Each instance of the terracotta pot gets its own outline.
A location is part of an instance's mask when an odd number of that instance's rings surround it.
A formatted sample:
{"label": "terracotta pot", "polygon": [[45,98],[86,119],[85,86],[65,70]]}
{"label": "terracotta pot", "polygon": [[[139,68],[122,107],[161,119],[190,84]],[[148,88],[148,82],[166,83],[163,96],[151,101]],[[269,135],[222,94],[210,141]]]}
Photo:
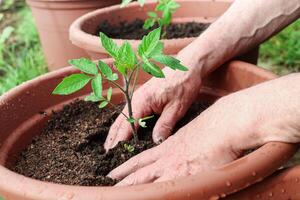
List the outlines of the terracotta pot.
{"label": "terracotta pot", "polygon": [[300,166],[296,166],[287,169],[281,170],[269,177],[265,180],[250,187],[242,191],[228,197],[228,200],[250,200],[256,199],[265,200],[269,199],[278,200],[286,200],[290,199],[290,200],[294,199],[296,200],[300,199],[300,194],[299,190],[300,186]]}
{"label": "terracotta pot", "polygon": [[[297,149],[296,145],[275,142],[267,144],[246,156],[226,165],[219,169],[166,182],[146,184],[136,186],[124,187],[90,187],[70,186],[43,182],[22,176],[13,172],[8,169],[13,163],[17,154],[30,142],[33,136],[39,134],[45,123],[49,117],[44,115],[39,114],[42,110],[50,114],[52,110],[60,109],[62,105],[90,92],[90,88],[86,88],[82,91],[70,96],[57,96],[51,95],[52,91],[62,78],[72,73],[78,71],[70,67],[52,72],[25,83],[19,86],[0,97],[0,125],[1,123],[0,136],[1,145],[0,152],[0,194],[7,200],[47,200],[51,199],[60,200],[66,199],[79,200],[85,199],[120,200],[140,200],[142,195],[142,200],[159,200],[164,199],[181,200],[185,199],[196,200],[218,199],[227,195],[233,193],[261,180],[275,171],[293,155]],[[259,83],[274,78],[274,75],[264,70],[243,62],[235,61],[221,68],[209,76],[204,82],[204,87],[199,93],[199,99],[215,99],[221,96]],[[113,96],[113,101],[116,103],[123,101],[119,92]],[[150,77],[142,73],[139,84],[144,82]],[[108,83],[104,83],[104,88],[108,88]],[[111,60],[105,62],[112,64]]]}
{"label": "terracotta pot", "polygon": [[[73,44],[85,50],[89,56],[93,59],[107,58],[108,56],[104,49],[99,41],[99,37],[94,35],[96,32],[98,25],[107,19],[110,23],[117,24],[121,21],[132,21],[136,19],[147,19],[147,11],[153,11],[157,2],[153,2],[148,2],[141,8],[138,3],[133,3],[124,8],[122,8],[118,5],[96,10],[80,17],[70,26],[70,39]],[[214,21],[226,11],[231,4],[232,0],[220,0],[216,1],[206,0],[176,0],[181,6],[174,15],[173,20],[174,23],[187,22],[195,21],[196,22],[211,23]],[[181,38],[179,39],[175,39],[163,40],[165,47],[165,54],[175,54],[194,40],[196,38]],[[241,57],[244,60],[256,64],[258,56],[258,47]],[[140,41],[138,40],[129,40],[135,50]],[[122,44],[125,41],[121,39],[114,39],[118,44]]]}
{"label": "terracotta pot", "polygon": [[32,12],[36,22],[44,53],[47,61],[49,70],[54,70],[61,67],[68,66],[67,62],[69,59],[81,57],[86,57],[87,55],[84,51],[79,48],[75,46],[69,41],[68,34],[69,27],[73,21],[82,15],[86,13],[94,10],[100,8],[120,3],[122,0],[27,0],[27,2],[31,7]]}

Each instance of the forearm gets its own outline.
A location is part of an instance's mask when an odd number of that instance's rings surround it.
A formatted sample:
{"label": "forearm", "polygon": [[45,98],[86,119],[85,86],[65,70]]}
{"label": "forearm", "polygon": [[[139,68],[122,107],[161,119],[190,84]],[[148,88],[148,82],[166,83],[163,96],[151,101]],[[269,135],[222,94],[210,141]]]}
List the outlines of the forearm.
{"label": "forearm", "polygon": [[193,59],[197,59],[201,68],[201,75],[204,76],[218,67],[230,59],[253,48],[281,30],[288,25],[300,17],[300,0],[270,0],[266,1],[258,0],[236,0],[230,8],[200,36],[186,48],[192,53]]}

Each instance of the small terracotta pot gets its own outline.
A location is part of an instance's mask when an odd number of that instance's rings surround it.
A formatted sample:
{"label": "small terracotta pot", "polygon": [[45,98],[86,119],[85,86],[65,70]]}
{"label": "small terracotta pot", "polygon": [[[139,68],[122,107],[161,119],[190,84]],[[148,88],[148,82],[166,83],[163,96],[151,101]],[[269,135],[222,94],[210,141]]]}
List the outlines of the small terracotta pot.
{"label": "small terracotta pot", "polygon": [[67,62],[69,59],[81,57],[86,57],[87,55],[83,50],[75,46],[69,41],[68,34],[69,27],[73,21],[82,15],[86,13],[94,10],[100,8],[120,3],[122,0],[27,0],[27,2],[31,7],[32,12],[36,22],[39,34],[48,65],[49,70],[54,70],[61,67],[68,66]]}
{"label": "small terracotta pot", "polygon": [[[244,157],[226,165],[219,169],[195,175],[160,183],[155,183],[126,187],[91,187],[71,186],[49,183],[31,179],[15,173],[7,168],[15,162],[15,157],[32,139],[35,135],[40,134],[49,116],[38,114],[42,111],[50,114],[52,110],[56,110],[61,109],[62,105],[89,93],[91,89],[87,87],[83,90],[75,94],[68,96],[56,96],[51,94],[56,85],[66,76],[78,71],[70,67],[52,72],[25,83],[17,87],[0,97],[0,122],[1,126],[0,133],[0,194],[7,200],[47,200],[51,199],[60,200],[66,199],[79,200],[85,199],[120,200],[160,200],[164,199],[181,200],[185,199],[196,200],[218,199],[227,195],[233,193],[261,180],[275,171],[293,155],[297,149],[296,145],[273,142],[265,145]],[[228,93],[242,89],[276,77],[271,73],[244,62],[236,61],[225,66],[208,76],[204,83],[203,90],[199,91],[199,99],[214,99]],[[120,93],[116,93],[113,97],[113,101],[116,103],[123,101]],[[139,84],[144,82],[150,77],[141,73]],[[108,83],[104,83],[104,88],[108,88]],[[112,64],[111,60],[105,62]]]}
{"label": "small terracotta pot", "polygon": [[[99,37],[94,35],[96,32],[98,25],[102,22],[107,20],[111,23],[118,24],[122,21],[132,21],[136,19],[147,19],[147,11],[153,11],[157,2],[151,2],[147,2],[142,8],[137,2],[129,4],[126,8],[122,8],[118,5],[100,9],[89,13],[77,19],[70,27],[70,39],[73,44],[85,50],[89,56],[93,59],[107,58],[108,55],[102,46],[99,40]],[[173,19],[173,23],[181,23],[195,21],[195,22],[212,23],[228,9],[232,2],[232,0],[220,0],[216,1],[206,0],[175,0],[180,4],[180,8],[175,12]],[[162,40],[165,46],[164,50],[166,54],[176,54],[183,48],[193,41],[196,38],[181,38],[175,39]],[[257,63],[258,53],[258,48],[256,48],[251,51],[241,56],[242,60],[255,64]],[[139,40],[129,40],[129,41],[135,50],[140,42]],[[122,44],[125,40],[119,39],[114,40],[118,45]]]}

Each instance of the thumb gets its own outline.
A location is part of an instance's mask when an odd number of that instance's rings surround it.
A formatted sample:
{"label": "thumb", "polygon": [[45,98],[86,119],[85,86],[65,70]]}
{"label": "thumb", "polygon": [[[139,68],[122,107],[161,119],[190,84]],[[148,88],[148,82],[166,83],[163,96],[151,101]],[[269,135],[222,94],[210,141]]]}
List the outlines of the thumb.
{"label": "thumb", "polygon": [[153,130],[153,141],[156,143],[160,143],[168,138],[172,133],[173,129],[178,121],[183,117],[186,111],[186,109],[180,109],[180,106],[176,105],[172,105],[174,106],[167,107],[164,109],[155,126]]}

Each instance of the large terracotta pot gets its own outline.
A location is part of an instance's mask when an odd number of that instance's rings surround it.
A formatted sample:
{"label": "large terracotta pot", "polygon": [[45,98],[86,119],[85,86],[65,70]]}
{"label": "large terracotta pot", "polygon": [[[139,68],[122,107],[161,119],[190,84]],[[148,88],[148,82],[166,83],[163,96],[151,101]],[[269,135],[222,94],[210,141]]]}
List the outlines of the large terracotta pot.
{"label": "large terracotta pot", "polygon": [[272,199],[273,200],[300,200],[300,194],[299,190],[300,186],[300,166],[295,166],[293,167],[278,171],[278,172],[267,178],[263,181],[235,194],[229,196],[227,200],[251,200],[255,199],[266,200]]}
{"label": "large terracotta pot", "polygon": [[87,56],[85,52],[79,48],[75,46],[69,41],[68,34],[69,27],[73,21],[82,15],[86,13],[94,10],[100,8],[120,3],[122,0],[27,0],[27,2],[31,7],[32,12],[36,22],[42,45],[46,58],[48,65],[49,70],[54,70],[61,67],[68,66],[67,62],[69,59],[82,57]]}
{"label": "large terracotta pot", "polygon": [[[198,200],[217,199],[247,187],[250,185],[260,181],[265,177],[273,173],[295,153],[297,149],[296,145],[275,142],[269,143],[241,158],[218,169],[203,173],[178,179],[160,183],[155,183],[126,187],[90,187],[70,186],[43,182],[22,176],[13,172],[8,169],[13,163],[17,154],[30,142],[34,135],[39,134],[49,116],[38,114],[43,111],[51,115],[51,110],[56,110],[61,108],[63,104],[89,93],[91,89],[87,87],[84,90],[70,96],[57,96],[51,95],[52,91],[62,78],[77,71],[76,69],[69,67],[42,76],[21,85],[0,97],[0,122],[1,126],[0,133],[0,140],[1,144],[0,153],[0,194],[7,200],[62,200],[66,199],[79,200],[87,199],[116,200],[160,200],[164,199],[181,200],[185,199]],[[243,62],[235,61],[221,68],[210,75],[204,82],[204,87],[199,93],[199,99],[215,99],[223,95],[257,84],[275,77],[276,76],[264,70]],[[121,94],[118,93],[113,96],[113,101],[117,103],[122,101]],[[149,77],[142,73],[139,84],[145,82]],[[103,88],[108,88],[108,84],[106,81]],[[112,64],[111,60],[105,62]]]}
{"label": "large terracotta pot", "polygon": [[[86,14],[76,20],[70,27],[70,39],[73,44],[85,50],[89,56],[93,59],[107,58],[108,56],[106,52],[99,41],[99,37],[94,35],[96,32],[98,25],[102,22],[107,20],[111,23],[119,24],[120,21],[132,21],[136,19],[147,19],[147,11],[153,11],[156,5],[156,1],[147,2],[142,8],[137,2],[129,4],[126,8],[122,8],[118,5],[100,9]],[[196,21],[194,22],[212,23],[228,9],[232,2],[232,0],[220,0],[216,1],[206,0],[176,0],[181,6],[174,15],[173,20],[174,23],[187,22]],[[175,54],[194,40],[196,38],[183,38],[179,39],[163,40],[165,47],[164,49],[166,54]],[[256,48],[242,56],[241,59],[248,62],[256,64],[258,56],[258,48]],[[135,50],[140,42],[139,40],[129,40]],[[122,44],[125,41],[120,39],[114,39],[118,44]]]}

